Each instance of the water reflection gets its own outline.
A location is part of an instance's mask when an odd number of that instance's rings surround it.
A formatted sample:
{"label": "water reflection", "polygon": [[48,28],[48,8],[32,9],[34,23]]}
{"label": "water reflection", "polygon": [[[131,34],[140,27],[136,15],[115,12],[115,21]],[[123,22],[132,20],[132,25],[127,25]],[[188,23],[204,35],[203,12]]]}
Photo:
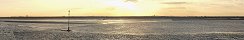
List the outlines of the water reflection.
{"label": "water reflection", "polygon": [[98,19],[98,22],[102,22],[102,24],[110,24],[123,23],[121,24],[126,23],[148,23],[157,22],[161,22],[159,21],[142,21],[130,20],[105,20],[99,21]]}
{"label": "water reflection", "polygon": [[135,35],[145,35],[144,31],[139,27],[134,27],[139,25],[127,24],[111,24],[115,26],[108,28],[105,29],[110,29],[112,30],[106,33],[113,34],[122,34]]}

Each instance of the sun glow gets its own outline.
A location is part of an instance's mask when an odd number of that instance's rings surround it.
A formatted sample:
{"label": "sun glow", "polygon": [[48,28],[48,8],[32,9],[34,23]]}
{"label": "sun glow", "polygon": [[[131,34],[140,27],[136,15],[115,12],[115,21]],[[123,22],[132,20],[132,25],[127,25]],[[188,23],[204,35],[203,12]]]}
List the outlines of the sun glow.
{"label": "sun glow", "polygon": [[111,6],[117,8],[115,9],[118,9],[113,12],[117,14],[114,15],[121,16],[119,15],[132,16],[150,16],[155,14],[156,10],[160,9],[160,4],[155,4],[157,3],[153,4],[153,2],[149,3],[151,2],[147,2],[143,1],[145,2],[141,1],[137,2],[133,2],[127,1],[129,2],[119,1],[109,1],[105,3],[107,4],[105,5]]}
{"label": "sun glow", "polygon": [[95,15],[113,16],[150,16],[156,14],[155,12],[160,9],[161,5],[157,3],[143,0],[135,2],[122,0],[101,0],[103,1],[99,0],[39,0],[35,2],[42,7],[47,8],[51,8],[48,10],[53,9],[60,9],[58,10],[64,9],[62,10],[76,8],[82,8],[80,9],[76,9],[74,12],[73,10],[73,15],[93,15],[97,16]]}

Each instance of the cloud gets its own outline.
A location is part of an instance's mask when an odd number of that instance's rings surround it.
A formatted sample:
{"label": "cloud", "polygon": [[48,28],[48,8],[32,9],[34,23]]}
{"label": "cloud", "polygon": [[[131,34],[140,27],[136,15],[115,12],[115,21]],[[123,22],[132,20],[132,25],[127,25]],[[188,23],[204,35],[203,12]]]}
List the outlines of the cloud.
{"label": "cloud", "polygon": [[188,2],[163,2],[160,4],[188,4]]}
{"label": "cloud", "polygon": [[168,7],[170,8],[165,8],[168,9],[186,9],[186,7]]}
{"label": "cloud", "polygon": [[124,2],[138,2],[138,0],[127,0]]}

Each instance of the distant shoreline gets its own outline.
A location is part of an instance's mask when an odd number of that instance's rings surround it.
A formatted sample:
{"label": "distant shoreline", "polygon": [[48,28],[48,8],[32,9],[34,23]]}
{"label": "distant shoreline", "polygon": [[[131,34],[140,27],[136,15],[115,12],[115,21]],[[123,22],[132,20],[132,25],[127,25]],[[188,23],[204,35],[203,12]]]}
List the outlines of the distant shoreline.
{"label": "distant shoreline", "polygon": [[[104,18],[104,17],[108,18],[112,17],[110,18],[116,17],[120,17],[118,18],[123,17],[128,18],[126,17],[132,18],[137,17],[135,18],[139,17],[137,18],[144,17],[150,17],[148,18],[153,17],[151,18],[156,17],[163,17],[161,18],[168,17],[187,17],[187,18],[191,17],[195,18],[193,17],[204,18],[212,17],[221,18],[226,18],[237,17],[244,18],[244,16],[70,16],[70,18]],[[1,18],[65,18],[69,16],[12,16],[10,17],[0,17]]]}
{"label": "distant shoreline", "polygon": [[163,18],[168,19],[196,19],[211,20],[244,20],[244,16],[69,16],[71,17],[63,16],[37,16],[35,17],[0,17],[0,19],[65,19],[69,18],[74,19],[104,19],[102,20],[111,19],[150,19],[155,18],[159,19]]}

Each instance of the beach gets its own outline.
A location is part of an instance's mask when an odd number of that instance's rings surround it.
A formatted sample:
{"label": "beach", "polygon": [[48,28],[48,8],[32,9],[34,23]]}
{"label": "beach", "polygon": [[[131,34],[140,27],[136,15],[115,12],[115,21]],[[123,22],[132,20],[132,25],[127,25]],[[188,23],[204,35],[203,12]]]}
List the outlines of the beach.
{"label": "beach", "polygon": [[[70,21],[70,29],[73,30],[69,32],[65,31],[60,31],[62,30],[66,30],[67,28],[67,19],[65,18],[56,19],[50,18],[37,18],[33,19],[31,18],[25,19],[21,18],[17,19],[17,18],[13,19],[9,18],[0,19],[0,39],[7,40],[244,40],[244,24],[244,20],[225,20],[222,18],[218,20],[211,20],[211,18],[159,18],[161,17],[153,18],[118,18],[114,17],[112,18],[71,18]],[[234,19],[242,19],[240,18],[231,18]]]}

